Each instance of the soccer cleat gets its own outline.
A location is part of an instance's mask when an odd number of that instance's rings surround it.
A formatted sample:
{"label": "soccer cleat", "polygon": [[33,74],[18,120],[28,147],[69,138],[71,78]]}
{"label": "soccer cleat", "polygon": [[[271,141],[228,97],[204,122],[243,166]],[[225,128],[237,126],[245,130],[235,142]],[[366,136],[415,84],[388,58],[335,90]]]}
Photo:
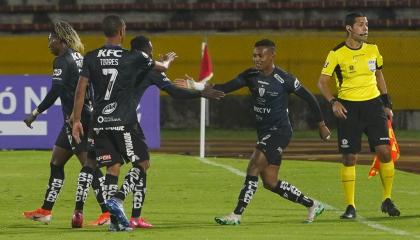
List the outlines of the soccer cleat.
{"label": "soccer cleat", "polygon": [[24,217],[31,220],[38,221],[43,223],[48,224],[51,222],[52,217],[51,210],[47,210],[40,208],[37,209],[33,211],[27,211],[23,212]]}
{"label": "soccer cleat", "polygon": [[105,212],[103,213],[94,221],[90,223],[90,225],[97,226],[103,225],[107,225],[110,224],[110,214],[109,212]]}
{"label": "soccer cleat", "polygon": [[128,228],[130,227],[129,222],[124,212],[123,206],[122,205],[117,199],[113,198],[112,198],[106,202],[106,205],[111,215],[115,216],[116,219],[120,227],[122,226],[124,228]]}
{"label": "soccer cleat", "polygon": [[348,205],[345,212],[340,216],[340,219],[355,219],[356,217],[356,210],[353,205]]}
{"label": "soccer cleat", "polygon": [[241,216],[236,214],[232,213],[226,216],[220,217],[215,217],[215,220],[218,224],[223,225],[238,225],[240,224]]}
{"label": "soccer cleat", "polygon": [[390,198],[386,198],[382,203],[381,207],[381,211],[384,213],[386,213],[390,216],[400,216],[400,212]]}
{"label": "soccer cleat", "polygon": [[110,224],[108,230],[111,231],[115,232],[116,231],[132,231],[133,229],[134,228],[122,226],[123,225],[119,224],[115,216],[111,215],[110,216]]}
{"label": "soccer cleat", "polygon": [[147,222],[144,218],[140,217],[141,218],[131,218],[130,221],[130,227],[134,229],[135,228],[149,228],[153,227],[153,225]]}
{"label": "soccer cleat", "polygon": [[308,210],[308,215],[306,220],[304,221],[307,223],[312,223],[315,219],[315,218],[321,214],[322,214],[325,209],[324,205],[321,203],[317,201],[314,201],[313,206],[309,207]]}
{"label": "soccer cleat", "polygon": [[72,219],[71,224],[72,228],[82,228],[83,226],[83,213],[79,211],[75,211],[72,217]]}

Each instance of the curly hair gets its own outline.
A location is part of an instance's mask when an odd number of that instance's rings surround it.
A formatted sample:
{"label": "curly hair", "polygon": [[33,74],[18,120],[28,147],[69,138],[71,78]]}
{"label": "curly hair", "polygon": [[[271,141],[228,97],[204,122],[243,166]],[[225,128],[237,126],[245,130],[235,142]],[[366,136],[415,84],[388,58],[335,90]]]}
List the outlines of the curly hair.
{"label": "curly hair", "polygon": [[65,43],[71,48],[81,53],[85,52],[84,51],[84,46],[80,39],[80,38],[77,33],[74,29],[68,22],[60,20],[53,22],[53,28],[52,32],[56,37],[56,38]]}

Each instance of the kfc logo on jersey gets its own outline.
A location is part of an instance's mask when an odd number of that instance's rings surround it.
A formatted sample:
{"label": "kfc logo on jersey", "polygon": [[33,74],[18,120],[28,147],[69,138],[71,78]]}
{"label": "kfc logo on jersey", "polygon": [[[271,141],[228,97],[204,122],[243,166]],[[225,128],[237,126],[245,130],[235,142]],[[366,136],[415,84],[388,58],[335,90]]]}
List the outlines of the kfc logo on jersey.
{"label": "kfc logo on jersey", "polygon": [[112,57],[110,56],[117,57],[122,57],[122,54],[123,50],[115,49],[100,49],[98,52],[97,58],[98,57]]}
{"label": "kfc logo on jersey", "polygon": [[323,67],[323,68],[327,68],[329,64],[329,63],[330,62],[326,61]]}
{"label": "kfc logo on jersey", "polygon": [[263,88],[259,88],[258,90],[260,97],[263,97],[265,92],[265,89]]}
{"label": "kfc logo on jersey", "polygon": [[53,72],[53,76],[60,76],[62,73],[62,69],[54,69]]}
{"label": "kfc logo on jersey", "polygon": [[283,84],[285,82],[283,78],[281,78],[278,74],[274,74],[274,78],[279,81],[279,82]]}
{"label": "kfc logo on jersey", "polygon": [[117,103],[116,102],[112,102],[114,103],[111,103],[105,106],[102,111],[102,114],[107,115],[108,115],[114,112],[117,107]]}

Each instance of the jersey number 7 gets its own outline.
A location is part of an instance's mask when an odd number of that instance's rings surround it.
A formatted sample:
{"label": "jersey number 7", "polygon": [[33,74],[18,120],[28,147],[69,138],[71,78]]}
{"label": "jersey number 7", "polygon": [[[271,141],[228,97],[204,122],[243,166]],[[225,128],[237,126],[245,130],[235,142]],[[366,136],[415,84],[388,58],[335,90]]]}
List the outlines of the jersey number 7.
{"label": "jersey number 7", "polygon": [[106,69],[102,69],[102,71],[103,75],[108,76],[106,75],[111,75],[107,88],[106,93],[104,99],[105,100],[109,100],[111,96],[112,90],[118,74],[118,70],[114,68],[104,68]]}

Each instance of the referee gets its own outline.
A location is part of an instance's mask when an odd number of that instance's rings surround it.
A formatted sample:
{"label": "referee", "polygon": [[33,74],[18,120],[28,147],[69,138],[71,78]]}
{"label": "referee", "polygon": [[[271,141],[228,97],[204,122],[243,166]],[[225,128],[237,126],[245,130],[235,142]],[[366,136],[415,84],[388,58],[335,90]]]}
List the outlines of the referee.
{"label": "referee", "polygon": [[[363,13],[349,13],[345,19],[345,26],[348,38],[329,52],[318,82],[318,86],[324,96],[330,103],[334,114],[338,120],[338,147],[343,159],[341,171],[341,178],[344,189],[345,200],[347,205],[346,211],[339,218],[344,219],[356,219],[356,210],[354,198],[356,173],[355,167],[361,147],[362,132],[367,134],[371,152],[376,152],[380,160],[380,173],[383,189],[383,196],[381,210],[391,216],[399,216],[400,212],[391,200],[392,187],[394,176],[394,165],[391,160],[388,131],[386,123],[387,118],[392,119],[392,105],[388,95],[385,81],[381,70],[383,66],[383,59],[376,45],[366,42],[368,35],[368,19]],[[333,96],[328,85],[333,76],[335,80],[338,93],[338,99]]]}

